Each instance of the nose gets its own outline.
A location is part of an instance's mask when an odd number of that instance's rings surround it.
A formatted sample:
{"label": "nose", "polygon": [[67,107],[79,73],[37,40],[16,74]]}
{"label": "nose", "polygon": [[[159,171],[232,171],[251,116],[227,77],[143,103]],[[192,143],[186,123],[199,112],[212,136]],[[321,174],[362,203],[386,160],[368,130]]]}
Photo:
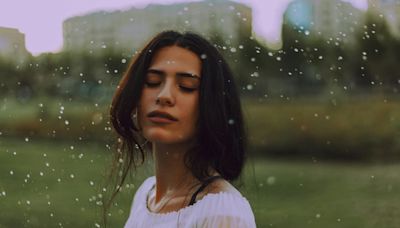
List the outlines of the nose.
{"label": "nose", "polygon": [[156,102],[158,104],[162,105],[162,106],[166,105],[170,106],[174,104],[175,100],[173,94],[173,87],[172,83],[170,83],[166,82],[160,91],[157,97]]}

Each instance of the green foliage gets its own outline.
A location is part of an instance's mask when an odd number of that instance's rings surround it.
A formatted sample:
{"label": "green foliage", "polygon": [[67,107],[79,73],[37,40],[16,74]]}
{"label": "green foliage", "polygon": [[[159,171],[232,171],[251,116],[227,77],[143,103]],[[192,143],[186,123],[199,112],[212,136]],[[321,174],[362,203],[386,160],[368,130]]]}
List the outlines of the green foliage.
{"label": "green foliage", "polygon": [[[345,97],[332,96],[327,98],[313,99],[303,99],[283,100],[267,99],[263,100],[243,99],[245,119],[248,126],[251,152],[261,157],[270,156],[275,156],[349,160],[387,160],[400,160],[400,141],[398,140],[400,131],[400,117],[399,101],[394,98],[380,97],[362,97],[349,99]],[[36,138],[45,138],[57,140],[75,140],[82,142],[97,140],[113,145],[114,135],[109,120],[109,103],[99,104],[94,104],[83,102],[43,99],[36,100],[31,103],[20,103],[10,100],[2,103],[0,117],[0,128],[3,136],[10,136],[35,139]]]}

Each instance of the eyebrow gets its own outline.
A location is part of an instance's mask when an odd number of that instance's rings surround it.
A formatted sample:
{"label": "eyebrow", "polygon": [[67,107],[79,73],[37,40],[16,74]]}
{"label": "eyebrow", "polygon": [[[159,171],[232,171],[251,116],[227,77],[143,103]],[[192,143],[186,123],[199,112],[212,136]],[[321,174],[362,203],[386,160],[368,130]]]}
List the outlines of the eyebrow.
{"label": "eyebrow", "polygon": [[[185,72],[178,72],[177,71],[176,76],[181,77],[186,77],[193,78],[199,80],[200,80],[200,76],[198,76],[198,75]],[[148,68],[147,73],[153,73],[161,76],[165,76],[167,74],[163,71],[154,69],[149,69]]]}

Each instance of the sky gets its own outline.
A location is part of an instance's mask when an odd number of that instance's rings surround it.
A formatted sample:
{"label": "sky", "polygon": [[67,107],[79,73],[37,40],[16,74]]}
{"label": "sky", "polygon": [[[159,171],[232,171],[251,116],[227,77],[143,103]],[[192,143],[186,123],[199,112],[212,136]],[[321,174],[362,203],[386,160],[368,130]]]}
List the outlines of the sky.
{"label": "sky", "polygon": [[[61,50],[62,46],[62,22],[66,19],[74,16],[81,15],[91,12],[101,10],[113,11],[114,10],[124,10],[132,7],[143,8],[150,3],[167,4],[180,2],[199,1],[197,0],[95,0],[8,0],[7,3],[2,3],[0,10],[0,27],[5,27],[16,28],[21,32],[25,34],[26,47],[32,54],[37,55],[44,52],[56,52]],[[279,45],[280,41],[280,31],[282,20],[282,16],[287,6],[292,0],[233,0],[236,2],[242,3],[251,7],[253,12],[253,29],[256,36],[262,42],[271,47]],[[367,5],[367,0],[343,0],[351,3],[356,7],[360,9],[366,9]]]}

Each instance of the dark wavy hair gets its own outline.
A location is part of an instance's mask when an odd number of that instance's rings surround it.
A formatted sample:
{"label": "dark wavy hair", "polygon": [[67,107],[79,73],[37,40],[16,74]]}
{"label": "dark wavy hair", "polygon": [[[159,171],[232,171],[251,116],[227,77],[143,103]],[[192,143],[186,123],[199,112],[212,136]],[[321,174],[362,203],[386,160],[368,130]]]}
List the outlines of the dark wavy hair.
{"label": "dark wavy hair", "polygon": [[199,96],[199,118],[197,124],[197,144],[186,152],[184,156],[184,164],[200,182],[210,176],[209,169],[211,167],[221,174],[223,178],[231,182],[237,180],[240,176],[246,160],[246,154],[247,140],[239,95],[232,72],[224,59],[215,46],[199,35],[191,32],[181,33],[174,31],[164,31],[155,36],[132,61],[120,82],[114,95],[110,111],[111,122],[118,136],[118,145],[115,153],[113,167],[111,173],[117,178],[116,187],[110,202],[123,184],[126,177],[132,167],[136,170],[139,154],[141,158],[140,166],[144,163],[146,155],[146,148],[142,148],[141,144],[144,140],[132,118],[132,113],[136,108],[140,99],[146,73],[154,56],[160,48],[171,46],[178,46],[189,50],[197,55],[201,61],[201,78]]}

